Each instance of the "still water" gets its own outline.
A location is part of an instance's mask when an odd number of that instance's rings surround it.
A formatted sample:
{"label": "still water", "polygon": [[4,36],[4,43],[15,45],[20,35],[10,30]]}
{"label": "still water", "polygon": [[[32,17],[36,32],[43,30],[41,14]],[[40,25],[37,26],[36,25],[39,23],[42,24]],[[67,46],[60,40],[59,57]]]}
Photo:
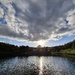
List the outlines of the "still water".
{"label": "still water", "polygon": [[17,57],[6,59],[0,59],[0,75],[75,75],[75,59],[70,58],[56,57],[51,56],[47,57],[41,57],[35,56],[31,56],[29,57]]}

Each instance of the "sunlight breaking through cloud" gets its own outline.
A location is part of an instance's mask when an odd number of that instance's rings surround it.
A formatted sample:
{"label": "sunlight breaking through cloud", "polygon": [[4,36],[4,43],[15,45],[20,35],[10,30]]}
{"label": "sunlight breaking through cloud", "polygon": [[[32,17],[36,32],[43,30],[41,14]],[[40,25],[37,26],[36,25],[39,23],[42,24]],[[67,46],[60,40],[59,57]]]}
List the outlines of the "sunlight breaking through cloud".
{"label": "sunlight breaking through cloud", "polygon": [[[74,23],[75,19],[75,1],[73,0],[16,0],[18,1],[14,0],[0,0],[0,20],[1,18],[4,23],[5,21],[5,24],[1,22],[0,25],[0,37],[12,39],[17,40],[31,41],[29,42],[33,41],[46,40],[58,40],[62,38],[63,36],[68,35],[66,36],[73,35],[75,34],[75,21]],[[43,43],[42,41],[41,44]],[[65,23],[66,22],[68,23]]]}

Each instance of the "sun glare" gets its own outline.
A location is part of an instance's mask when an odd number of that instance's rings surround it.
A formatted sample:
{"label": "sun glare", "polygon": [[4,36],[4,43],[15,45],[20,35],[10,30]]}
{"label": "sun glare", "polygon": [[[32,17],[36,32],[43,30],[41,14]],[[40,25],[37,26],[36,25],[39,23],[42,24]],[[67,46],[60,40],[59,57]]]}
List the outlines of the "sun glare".
{"label": "sun glare", "polygon": [[41,56],[40,60],[40,64],[39,69],[40,67],[39,75],[43,75],[43,71],[42,73],[43,69],[43,60]]}
{"label": "sun glare", "polygon": [[45,45],[45,41],[41,40],[40,40],[36,43],[39,45],[44,46]]}

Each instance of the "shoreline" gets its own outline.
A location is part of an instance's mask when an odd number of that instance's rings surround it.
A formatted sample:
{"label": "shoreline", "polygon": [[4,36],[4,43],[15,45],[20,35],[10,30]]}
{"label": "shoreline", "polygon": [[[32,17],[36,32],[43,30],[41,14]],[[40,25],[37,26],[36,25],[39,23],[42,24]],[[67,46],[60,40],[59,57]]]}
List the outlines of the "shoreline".
{"label": "shoreline", "polygon": [[51,55],[47,54],[49,55],[45,54],[46,55],[41,54],[37,54],[31,55],[33,54],[24,54],[26,55],[22,54],[18,54],[16,55],[17,54],[14,55],[12,54],[0,55],[0,58],[5,58],[18,57],[23,57],[36,56],[40,57],[43,56],[49,56],[60,57],[64,57],[75,58],[75,54],[61,54],[57,53],[59,54],[49,54]]}

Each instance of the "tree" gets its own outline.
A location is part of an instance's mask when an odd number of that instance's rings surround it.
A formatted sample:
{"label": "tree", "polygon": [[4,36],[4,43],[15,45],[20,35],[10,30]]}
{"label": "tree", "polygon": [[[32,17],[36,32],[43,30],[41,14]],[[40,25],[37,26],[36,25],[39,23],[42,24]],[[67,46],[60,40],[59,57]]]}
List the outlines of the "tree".
{"label": "tree", "polygon": [[75,49],[75,39],[72,44],[72,49]]}

